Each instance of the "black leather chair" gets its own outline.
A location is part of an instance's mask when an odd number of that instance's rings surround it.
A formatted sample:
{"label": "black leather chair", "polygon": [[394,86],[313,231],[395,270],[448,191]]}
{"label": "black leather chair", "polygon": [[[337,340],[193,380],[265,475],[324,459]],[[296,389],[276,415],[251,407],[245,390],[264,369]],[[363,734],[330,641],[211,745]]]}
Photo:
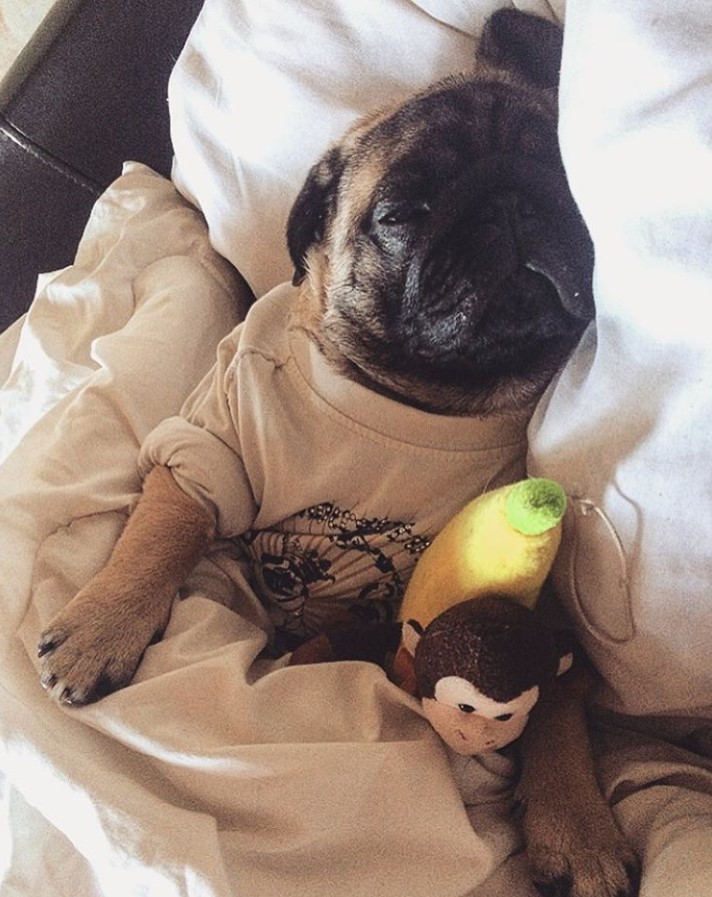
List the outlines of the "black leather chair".
{"label": "black leather chair", "polygon": [[55,270],[70,263],[93,203],[104,188],[120,174],[122,163],[127,159],[142,161],[164,175],[170,174],[171,156],[166,81],[204,0],[58,0],[0,85],[0,332],[27,309],[33,297],[38,272]]}

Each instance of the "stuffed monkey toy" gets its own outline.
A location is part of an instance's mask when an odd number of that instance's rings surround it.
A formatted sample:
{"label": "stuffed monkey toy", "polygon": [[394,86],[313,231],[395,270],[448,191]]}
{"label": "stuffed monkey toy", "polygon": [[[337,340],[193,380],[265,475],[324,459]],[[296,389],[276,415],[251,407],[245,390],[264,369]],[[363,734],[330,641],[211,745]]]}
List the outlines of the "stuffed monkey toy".
{"label": "stuffed monkey toy", "polygon": [[395,682],[421,700],[423,713],[443,740],[456,753],[468,756],[499,750],[520,736],[543,688],[571,666],[572,657],[533,609],[559,547],[566,497],[560,486],[549,479],[528,479],[485,493],[467,504],[433,540],[416,565],[404,597],[399,624],[370,624],[316,637],[293,653],[291,664],[360,658],[382,664]]}

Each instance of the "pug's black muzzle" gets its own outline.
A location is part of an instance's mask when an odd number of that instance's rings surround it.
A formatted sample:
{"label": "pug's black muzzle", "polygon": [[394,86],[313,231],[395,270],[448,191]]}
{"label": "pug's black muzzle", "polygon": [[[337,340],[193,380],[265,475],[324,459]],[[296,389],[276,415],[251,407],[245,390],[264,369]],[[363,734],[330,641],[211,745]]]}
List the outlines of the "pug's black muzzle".
{"label": "pug's black muzzle", "polygon": [[453,183],[441,196],[412,247],[399,319],[400,340],[411,356],[466,367],[475,356],[478,368],[487,364],[488,349],[501,363],[506,357],[531,358],[535,351],[568,351],[571,347],[572,322],[579,334],[593,315],[592,281],[593,250],[589,235],[573,202],[564,173],[527,159],[499,157],[478,164],[477,174]]}

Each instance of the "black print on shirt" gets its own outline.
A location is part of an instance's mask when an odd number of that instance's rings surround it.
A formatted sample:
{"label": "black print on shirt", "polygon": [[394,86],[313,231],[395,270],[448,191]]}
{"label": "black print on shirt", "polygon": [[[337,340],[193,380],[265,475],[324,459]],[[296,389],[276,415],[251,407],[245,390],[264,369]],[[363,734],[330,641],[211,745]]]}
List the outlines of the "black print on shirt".
{"label": "black print on shirt", "polygon": [[364,517],[349,509],[343,509],[331,502],[324,502],[306,509],[284,521],[275,529],[249,531],[242,540],[250,555],[260,596],[267,604],[277,628],[301,641],[332,623],[392,621],[396,616],[408,576],[418,557],[429,543],[427,539],[415,533],[412,523],[383,517]]}

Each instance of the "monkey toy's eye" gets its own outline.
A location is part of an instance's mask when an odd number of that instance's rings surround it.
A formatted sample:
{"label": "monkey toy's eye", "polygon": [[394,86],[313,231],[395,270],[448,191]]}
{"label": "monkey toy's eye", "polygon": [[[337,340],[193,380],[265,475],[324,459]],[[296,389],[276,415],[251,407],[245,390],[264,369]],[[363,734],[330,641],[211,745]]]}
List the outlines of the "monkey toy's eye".
{"label": "monkey toy's eye", "polygon": [[469,704],[461,703],[458,704],[458,708],[462,713],[470,714],[475,712],[475,708]]}
{"label": "monkey toy's eye", "polygon": [[506,721],[510,720],[513,716],[515,714],[511,713],[504,713],[494,718],[498,721]]}

